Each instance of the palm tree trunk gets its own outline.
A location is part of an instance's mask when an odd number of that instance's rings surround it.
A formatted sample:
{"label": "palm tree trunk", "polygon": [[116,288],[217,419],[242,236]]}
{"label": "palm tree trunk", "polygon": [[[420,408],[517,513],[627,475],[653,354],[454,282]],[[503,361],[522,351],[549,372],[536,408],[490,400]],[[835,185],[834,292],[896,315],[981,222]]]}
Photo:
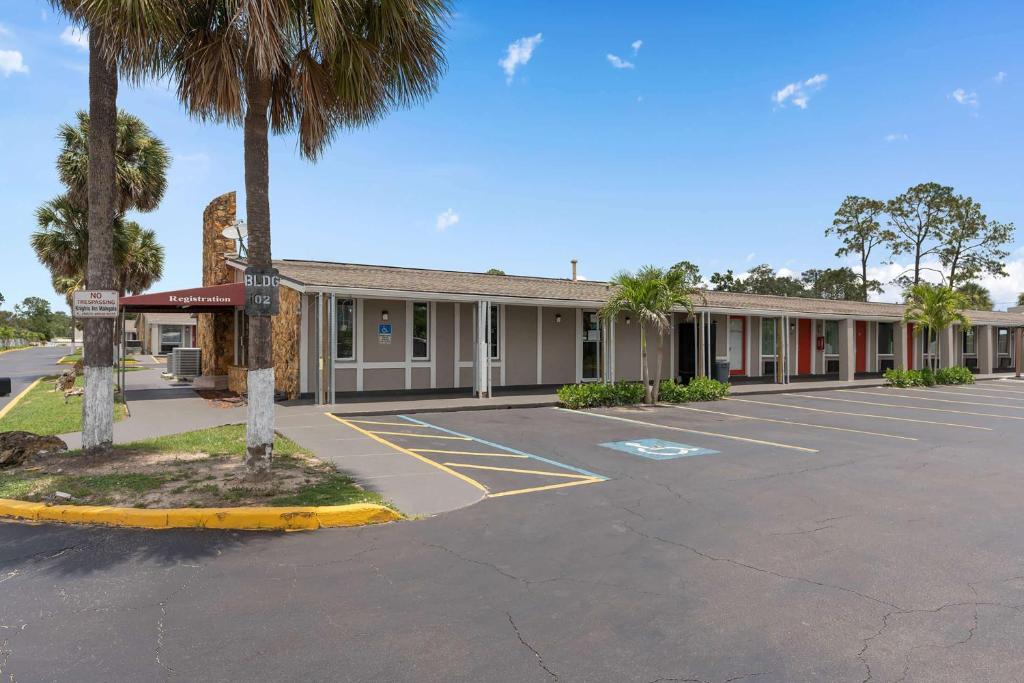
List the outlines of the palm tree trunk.
{"label": "palm tree trunk", "polygon": [[[266,270],[272,267],[269,195],[268,116],[270,93],[270,80],[264,75],[259,74],[251,62],[246,69],[246,92],[248,105],[244,121],[244,159],[246,198],[246,217],[249,230],[248,265]],[[272,339],[271,316],[257,315],[249,318],[249,339],[247,385],[248,403],[246,468],[250,477],[261,478],[268,476],[272,461],[274,429],[274,372],[272,360]]]}
{"label": "palm tree trunk", "polygon": [[[89,35],[89,105],[90,117],[88,185],[88,249],[87,278],[90,288],[98,290],[112,290],[117,288],[113,254],[113,223],[115,215],[116,182],[115,177],[116,113],[118,81],[116,65],[109,63],[102,53],[102,32],[94,28]],[[83,400],[82,445],[86,453],[101,452],[111,445],[113,426],[113,340],[114,318],[87,318],[83,334],[85,387]]]}

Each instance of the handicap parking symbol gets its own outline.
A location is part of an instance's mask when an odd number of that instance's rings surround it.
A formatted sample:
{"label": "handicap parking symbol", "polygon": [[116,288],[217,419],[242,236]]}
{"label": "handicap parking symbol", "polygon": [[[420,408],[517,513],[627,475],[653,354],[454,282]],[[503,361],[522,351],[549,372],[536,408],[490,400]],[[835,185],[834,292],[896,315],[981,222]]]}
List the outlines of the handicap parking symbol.
{"label": "handicap parking symbol", "polygon": [[718,451],[674,442],[648,438],[614,442],[608,442],[599,444],[603,447],[654,460],[667,460],[693,456],[718,454]]}

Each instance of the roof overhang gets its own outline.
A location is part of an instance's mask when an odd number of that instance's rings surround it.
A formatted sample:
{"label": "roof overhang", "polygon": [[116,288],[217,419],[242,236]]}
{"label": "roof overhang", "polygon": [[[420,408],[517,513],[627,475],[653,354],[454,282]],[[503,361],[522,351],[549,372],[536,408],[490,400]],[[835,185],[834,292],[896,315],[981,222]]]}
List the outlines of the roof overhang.
{"label": "roof overhang", "polygon": [[157,312],[188,312],[192,313],[219,312],[245,306],[245,287],[243,283],[228,284],[137,295],[120,298],[120,304],[123,311],[134,313]]}

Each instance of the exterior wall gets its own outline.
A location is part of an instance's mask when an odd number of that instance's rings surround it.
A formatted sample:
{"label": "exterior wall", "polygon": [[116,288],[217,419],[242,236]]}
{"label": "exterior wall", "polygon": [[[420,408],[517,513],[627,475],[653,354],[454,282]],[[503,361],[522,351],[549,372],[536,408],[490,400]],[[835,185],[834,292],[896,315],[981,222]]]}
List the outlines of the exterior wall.
{"label": "exterior wall", "polygon": [[[359,333],[359,341],[362,345],[362,358],[365,363],[382,362],[404,362],[406,358],[405,342],[406,322],[406,306],[404,301],[394,300],[365,299],[360,301],[362,308],[360,315],[363,329]],[[382,323],[392,324],[391,344],[381,344],[378,335],[378,326]],[[388,321],[383,321],[382,315],[384,311],[388,311]],[[404,388],[404,375],[403,381],[398,388]]]}
{"label": "exterior wall", "polygon": [[[542,357],[542,384],[561,384],[574,383],[576,379],[576,309],[544,307],[542,315],[543,346]],[[556,315],[561,315],[561,322],[555,322]]]}
{"label": "exterior wall", "polygon": [[520,306],[507,306],[505,313],[505,336],[504,361],[506,363],[504,384],[513,386],[520,385],[532,385],[537,383],[537,327],[538,317],[536,307]]}
{"label": "exterior wall", "polygon": [[[235,282],[236,270],[227,264],[224,258],[225,254],[234,254],[238,251],[234,240],[224,237],[221,232],[236,221],[236,192],[230,192],[213,199],[204,211],[202,234],[202,286],[213,286]],[[234,359],[234,316],[232,312],[198,314],[198,345],[201,349],[202,372],[204,376],[218,376],[227,374],[227,369]]]}
{"label": "exterior wall", "polygon": [[271,318],[272,334],[272,358],[274,370],[275,390],[283,394],[290,399],[298,398],[299,392],[300,366],[300,308],[302,298],[298,291],[283,285],[279,289],[280,308],[279,313]]}
{"label": "exterior wall", "polygon": [[455,345],[454,312],[456,304],[440,302],[435,305],[435,323],[434,328],[436,339],[435,357],[436,367],[436,388],[450,388],[455,387]]}
{"label": "exterior wall", "polygon": [[641,374],[641,360],[639,327],[634,319],[628,326],[625,322],[626,314],[620,314],[615,321],[615,379],[621,381],[639,381]]}

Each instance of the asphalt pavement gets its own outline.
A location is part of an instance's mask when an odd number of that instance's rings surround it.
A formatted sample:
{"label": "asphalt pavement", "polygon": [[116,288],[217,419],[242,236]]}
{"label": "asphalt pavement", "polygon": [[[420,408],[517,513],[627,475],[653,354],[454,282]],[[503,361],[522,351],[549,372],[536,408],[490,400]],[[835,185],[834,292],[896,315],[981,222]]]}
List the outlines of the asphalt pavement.
{"label": "asphalt pavement", "polygon": [[0,377],[10,377],[12,381],[12,393],[8,396],[0,397],[0,408],[2,408],[35,380],[42,376],[59,374],[60,368],[56,364],[59,359],[71,352],[70,347],[34,347],[0,354]]}
{"label": "asphalt pavement", "polygon": [[[482,483],[487,495],[474,505],[426,519],[365,528],[288,534],[139,531],[0,523],[0,679],[20,681],[674,681],[1013,681],[1024,671],[1024,509],[1024,464],[1016,446],[1024,435],[1024,393],[1015,382],[988,382],[973,388],[922,391],[860,390],[749,398],[688,406],[575,413],[549,408],[414,416],[430,427],[360,424],[381,438]],[[602,477],[582,485],[526,492],[513,478],[582,470]],[[338,423],[339,438],[352,428]]]}

